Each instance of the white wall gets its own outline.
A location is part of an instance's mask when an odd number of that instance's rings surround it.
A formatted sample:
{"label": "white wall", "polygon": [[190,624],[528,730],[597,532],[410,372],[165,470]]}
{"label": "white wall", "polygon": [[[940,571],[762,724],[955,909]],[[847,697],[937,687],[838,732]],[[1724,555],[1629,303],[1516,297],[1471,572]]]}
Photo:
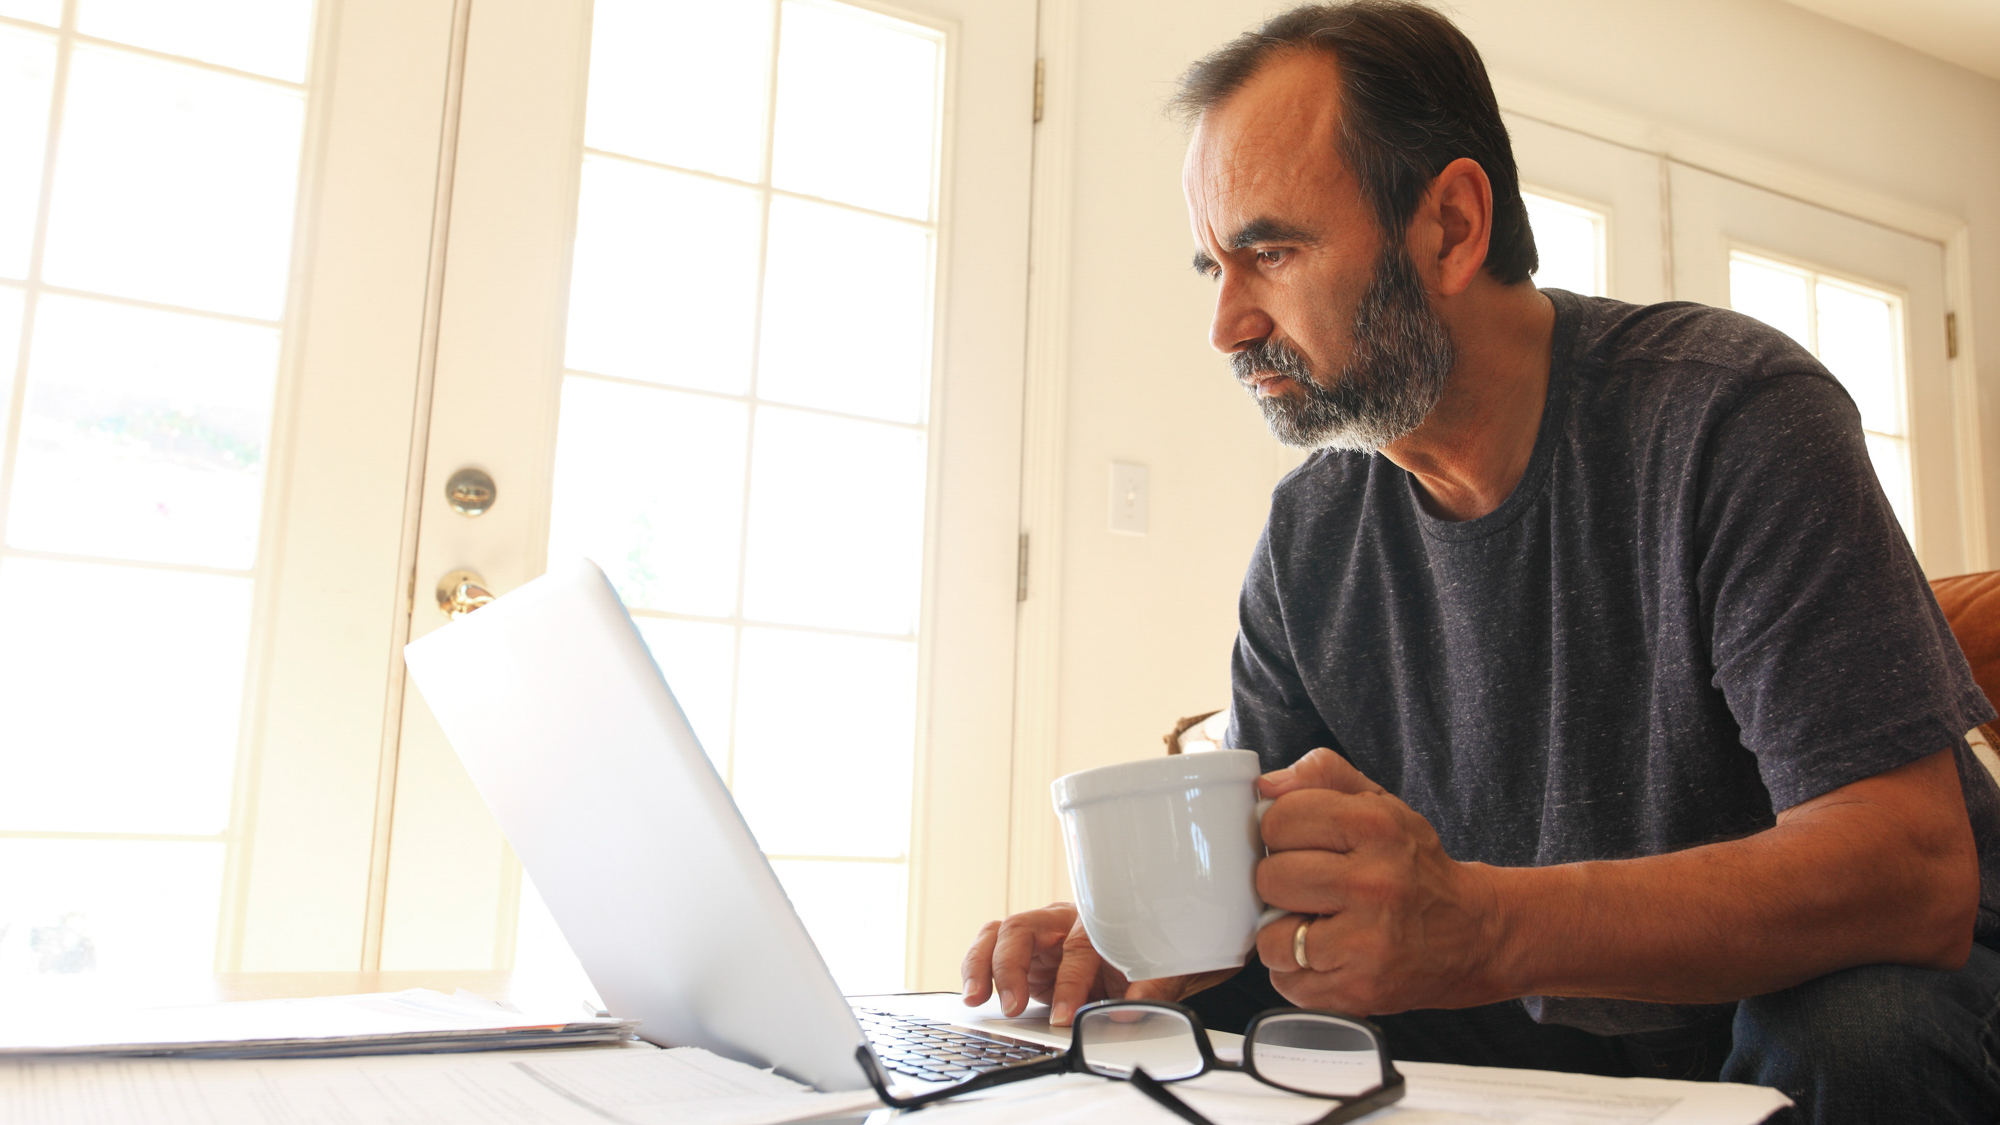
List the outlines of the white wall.
{"label": "white wall", "polygon": [[[1178,184],[1183,138],[1160,108],[1185,64],[1281,6],[1254,0],[1081,0],[1077,17],[1068,328],[1066,484],[1057,765],[1063,772],[1162,752],[1158,736],[1180,715],[1225,705],[1237,588],[1283,456],[1205,339],[1212,288],[1187,268],[1192,246]],[[1966,220],[1970,224],[1988,469],[1988,525],[2000,554],[2000,394],[2000,83],[1774,0],[1460,0],[1451,8],[1496,73],[1735,146]],[[1117,459],[1151,467],[1151,534],[1137,539],[1106,532],[1107,464]]]}

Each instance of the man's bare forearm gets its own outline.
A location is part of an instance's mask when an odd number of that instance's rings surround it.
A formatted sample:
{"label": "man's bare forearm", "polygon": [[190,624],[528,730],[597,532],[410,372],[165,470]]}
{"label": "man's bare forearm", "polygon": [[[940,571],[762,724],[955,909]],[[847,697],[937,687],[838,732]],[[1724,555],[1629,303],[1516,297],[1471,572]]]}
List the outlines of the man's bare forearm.
{"label": "man's bare forearm", "polygon": [[1952,755],[1945,750],[1786,811],[1773,828],[1746,838],[1640,859],[1531,868],[1488,868],[1500,907],[1490,982],[1511,995],[1574,995],[1685,1003],[1718,1002],[1771,992],[1856,964],[1899,963],[1939,969],[1958,969],[1969,953],[1979,893],[1977,858]]}

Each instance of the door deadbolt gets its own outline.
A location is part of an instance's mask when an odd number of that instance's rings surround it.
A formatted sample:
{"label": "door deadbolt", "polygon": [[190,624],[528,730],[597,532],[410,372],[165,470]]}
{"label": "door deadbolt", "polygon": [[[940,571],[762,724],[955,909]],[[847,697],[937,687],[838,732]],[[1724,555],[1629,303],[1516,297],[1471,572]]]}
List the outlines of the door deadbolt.
{"label": "door deadbolt", "polygon": [[492,507],[497,495],[495,483],[490,475],[477,468],[465,467],[454,473],[446,483],[446,499],[455,512],[468,517],[478,517]]}

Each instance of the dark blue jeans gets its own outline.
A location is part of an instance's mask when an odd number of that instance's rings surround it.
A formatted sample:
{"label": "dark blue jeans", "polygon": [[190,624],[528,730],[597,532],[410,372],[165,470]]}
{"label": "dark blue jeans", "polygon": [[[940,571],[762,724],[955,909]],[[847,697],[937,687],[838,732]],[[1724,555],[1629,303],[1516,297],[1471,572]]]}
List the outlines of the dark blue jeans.
{"label": "dark blue jeans", "polygon": [[[1607,1037],[1560,1025],[1537,1024],[1514,1002],[1461,1010],[1423,1010],[1373,1018],[1388,1036],[1391,1054],[1398,1059],[1526,1068],[1620,1076],[1732,1081],[1778,1088],[1798,1105],[1773,1120],[1815,1124],[1992,1123],[2000,1120],[2000,953],[1976,944],[1965,968],[1952,973],[1889,965],[1864,966],[1837,972],[1782,991],[1745,1000],[1706,1023],[1671,1031]],[[1287,1004],[1269,986],[1268,976],[1254,960],[1243,975],[1189,1000],[1212,1029],[1239,1030],[1255,1010]]]}

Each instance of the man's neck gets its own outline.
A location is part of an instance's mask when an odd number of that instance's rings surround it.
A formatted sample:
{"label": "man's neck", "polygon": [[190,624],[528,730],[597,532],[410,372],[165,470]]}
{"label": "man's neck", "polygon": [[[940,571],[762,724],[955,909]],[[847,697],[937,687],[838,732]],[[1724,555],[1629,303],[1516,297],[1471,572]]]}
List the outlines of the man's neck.
{"label": "man's neck", "polygon": [[1447,386],[1436,407],[1417,430],[1382,449],[1382,454],[1417,478],[1426,510],[1439,518],[1456,521],[1475,519],[1496,510],[1520,481],[1532,457],[1547,396],[1553,342],[1554,308],[1549,299],[1528,283],[1503,286],[1484,278],[1440,311],[1452,333],[1457,355]]}

